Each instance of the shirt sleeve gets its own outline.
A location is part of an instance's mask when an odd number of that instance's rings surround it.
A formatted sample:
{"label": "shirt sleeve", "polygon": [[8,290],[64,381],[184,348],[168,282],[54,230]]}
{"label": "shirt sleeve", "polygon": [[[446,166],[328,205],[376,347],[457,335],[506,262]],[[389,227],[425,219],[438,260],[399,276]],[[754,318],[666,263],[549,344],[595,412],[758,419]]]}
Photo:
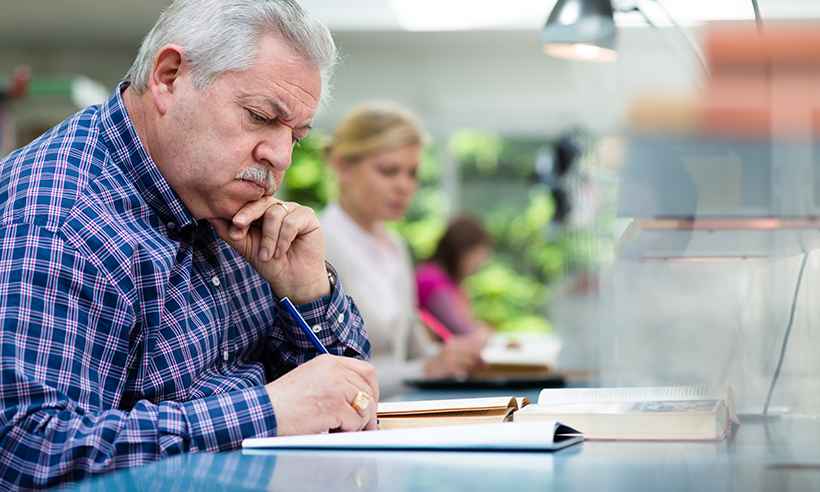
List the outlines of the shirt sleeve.
{"label": "shirt sleeve", "polygon": [[[336,283],[329,294],[312,302],[296,306],[304,319],[325,347],[331,354],[369,360],[371,353],[371,349],[362,317],[353,300],[344,293],[341,279],[337,277]],[[283,330],[275,330],[271,338],[272,353],[277,355],[279,360],[275,362],[276,374],[281,374],[311,359],[319,354],[307,336],[297,324],[286,312],[278,307],[277,323]]]}
{"label": "shirt sleeve", "polygon": [[459,335],[469,334],[475,331],[479,328],[479,323],[472,317],[470,312],[464,306],[463,300],[454,292],[450,289],[444,288],[438,288],[428,295],[427,310],[453,333]]}
{"label": "shirt sleeve", "polygon": [[139,341],[141,335],[132,306],[118,285],[125,280],[111,278],[51,231],[37,225],[10,225],[0,229],[0,422],[0,488],[48,486],[116,468],[133,466],[187,451],[235,449],[244,437],[275,435],[276,424],[272,406],[263,387],[239,390],[188,402],[128,400],[126,382],[134,363],[142,359]]}

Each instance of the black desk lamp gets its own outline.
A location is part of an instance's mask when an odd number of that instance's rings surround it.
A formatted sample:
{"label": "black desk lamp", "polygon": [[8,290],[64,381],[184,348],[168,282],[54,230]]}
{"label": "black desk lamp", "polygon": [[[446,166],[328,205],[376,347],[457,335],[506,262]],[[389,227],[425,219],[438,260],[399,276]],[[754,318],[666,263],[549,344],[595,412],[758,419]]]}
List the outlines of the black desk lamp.
{"label": "black desk lamp", "polygon": [[545,53],[560,58],[600,61],[614,61],[616,57],[615,45],[616,35],[613,6],[610,0],[558,0],[547,21],[542,34]]}

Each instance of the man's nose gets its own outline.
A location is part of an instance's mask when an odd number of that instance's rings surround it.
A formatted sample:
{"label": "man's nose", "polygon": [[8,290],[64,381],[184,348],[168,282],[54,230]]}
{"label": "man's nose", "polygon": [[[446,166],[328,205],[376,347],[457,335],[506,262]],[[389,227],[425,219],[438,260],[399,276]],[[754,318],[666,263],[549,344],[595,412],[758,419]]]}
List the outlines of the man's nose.
{"label": "man's nose", "polygon": [[260,162],[279,170],[286,170],[289,166],[292,159],[293,142],[292,129],[285,127],[278,127],[266,133],[264,137],[257,144],[254,150],[254,156],[255,161]]}

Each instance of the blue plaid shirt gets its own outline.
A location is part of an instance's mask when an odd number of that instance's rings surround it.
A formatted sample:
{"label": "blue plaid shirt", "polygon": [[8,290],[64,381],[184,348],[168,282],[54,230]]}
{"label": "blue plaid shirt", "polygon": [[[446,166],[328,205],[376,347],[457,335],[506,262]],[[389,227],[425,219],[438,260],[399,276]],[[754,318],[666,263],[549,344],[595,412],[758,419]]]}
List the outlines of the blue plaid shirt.
{"label": "blue plaid shirt", "polygon": [[[165,180],[139,140],[123,104],[120,86],[108,103],[78,113],[0,163],[0,461],[0,489],[12,485],[41,486],[112,469],[136,465],[177,453],[235,449],[245,437],[275,435],[277,421],[263,385],[316,355],[312,345],[285,313],[278,310],[270,286],[204,222],[197,222]],[[370,349],[359,312],[337,284],[329,296],[299,307],[309,324],[321,326],[317,335],[332,353],[366,359]]]}

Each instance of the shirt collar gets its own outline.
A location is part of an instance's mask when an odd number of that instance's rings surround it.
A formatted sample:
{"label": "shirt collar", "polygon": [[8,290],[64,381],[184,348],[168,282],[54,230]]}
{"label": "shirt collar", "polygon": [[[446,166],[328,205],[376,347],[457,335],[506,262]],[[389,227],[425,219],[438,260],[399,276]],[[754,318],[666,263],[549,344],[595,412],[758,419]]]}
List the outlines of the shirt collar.
{"label": "shirt collar", "polygon": [[121,82],[110,99],[101,106],[102,135],[106,142],[114,163],[125,173],[147,203],[160,217],[166,224],[171,234],[191,234],[197,229],[197,221],[191,214],[185,205],[166,180],[138,137],[132,121],[125,107],[122,94],[129,84],[128,82]]}

